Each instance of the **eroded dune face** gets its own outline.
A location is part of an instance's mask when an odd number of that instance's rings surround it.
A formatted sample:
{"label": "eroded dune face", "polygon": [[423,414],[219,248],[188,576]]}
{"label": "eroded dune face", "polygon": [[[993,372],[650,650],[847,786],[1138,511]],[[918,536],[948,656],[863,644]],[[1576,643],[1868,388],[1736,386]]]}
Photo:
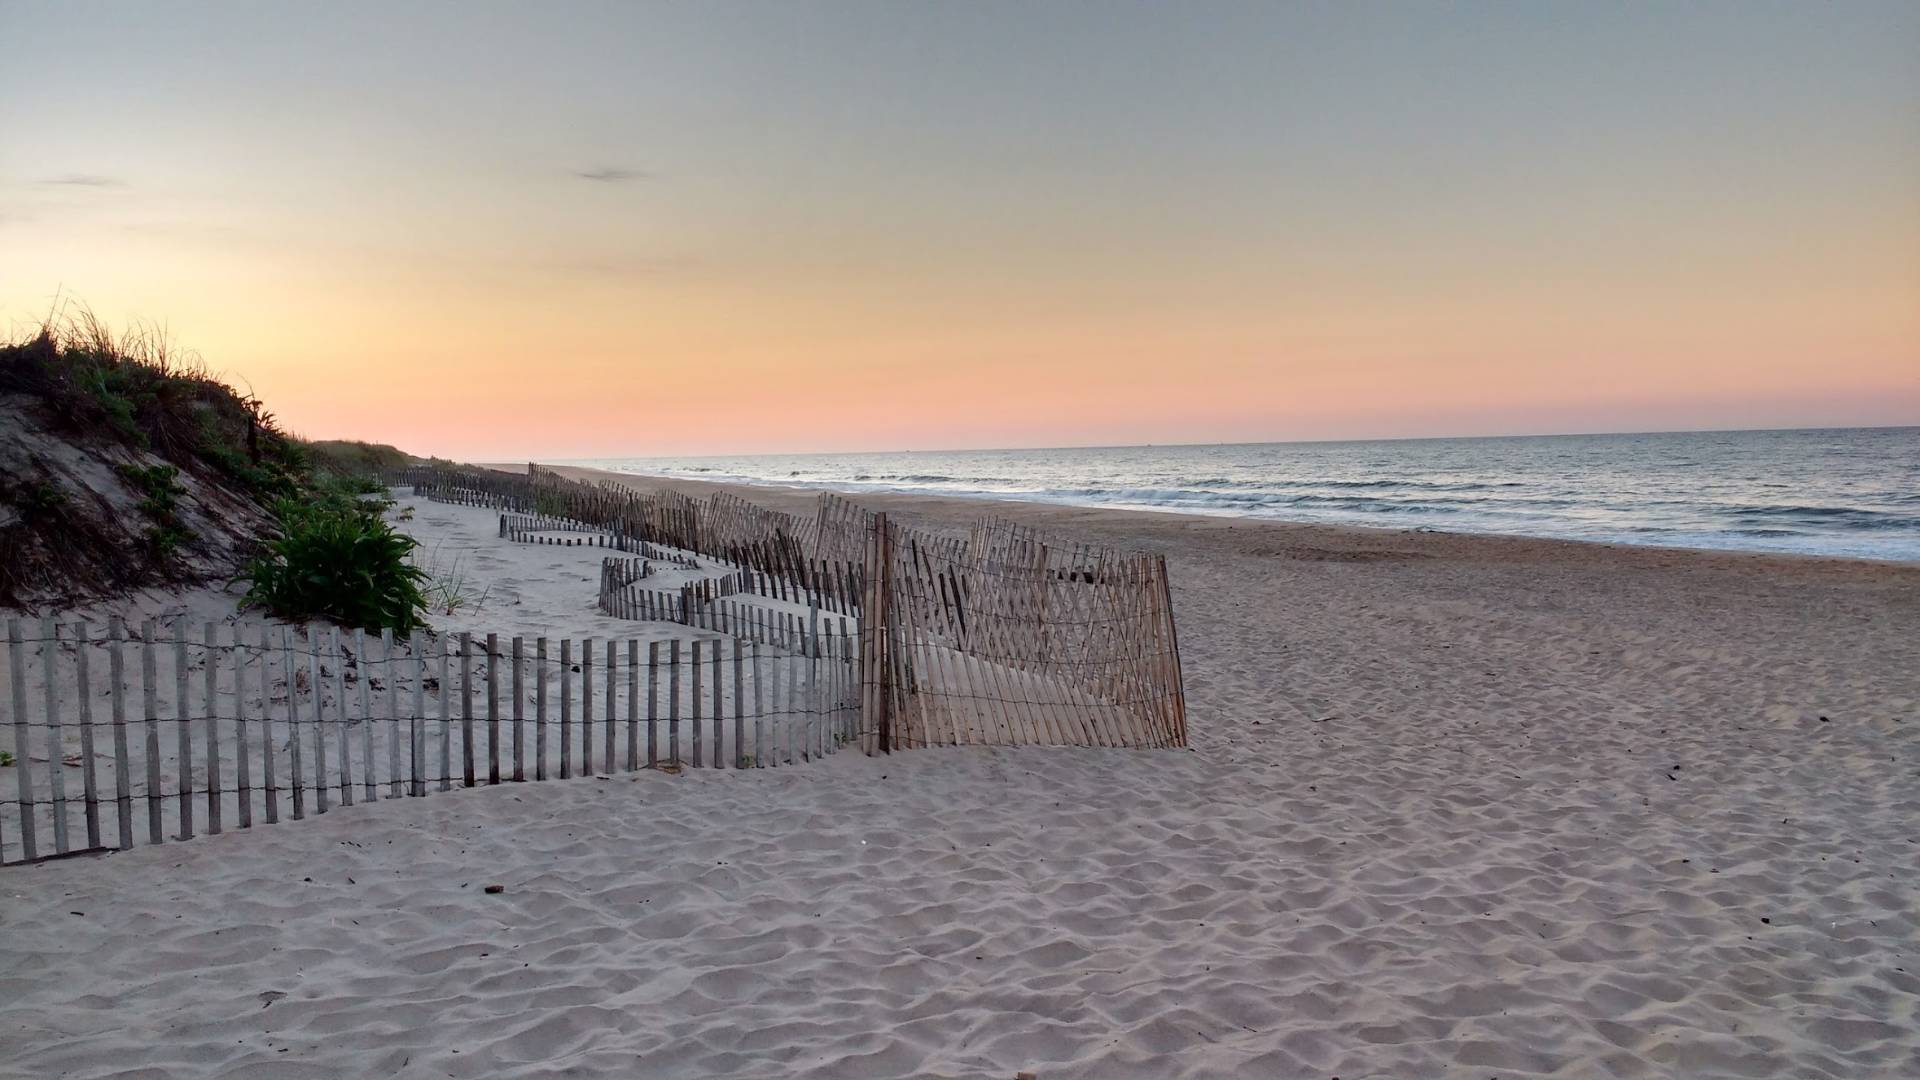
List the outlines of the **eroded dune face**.
{"label": "eroded dune face", "polygon": [[[65,607],[90,597],[146,585],[192,583],[229,577],[270,526],[263,507],[207,475],[175,468],[159,456],[109,440],[79,436],[44,419],[32,398],[17,393],[0,396],[0,517],[0,605],[29,608],[55,604]],[[173,489],[169,527],[174,538],[163,560],[148,557],[155,520],[144,507],[149,497],[144,475],[164,475]]]}

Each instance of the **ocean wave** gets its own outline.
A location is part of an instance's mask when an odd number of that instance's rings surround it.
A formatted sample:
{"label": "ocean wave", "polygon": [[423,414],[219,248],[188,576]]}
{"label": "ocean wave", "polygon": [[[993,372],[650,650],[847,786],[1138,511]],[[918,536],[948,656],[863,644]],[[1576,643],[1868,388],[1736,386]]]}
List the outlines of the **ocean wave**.
{"label": "ocean wave", "polygon": [[1211,510],[1236,510],[1255,513],[1281,508],[1303,510],[1337,510],[1367,513],[1454,513],[1464,509],[1463,505],[1448,505],[1435,500],[1409,501],[1307,493],[1257,493],[1239,494],[1181,488],[1123,488],[1087,487],[998,493],[1043,501],[1060,501],[1101,505],[1184,507]]}
{"label": "ocean wave", "polygon": [[1165,512],[1407,528],[1432,522],[1456,531],[1504,533],[1614,542],[1920,560],[1920,428],[1836,432],[1769,432],[1234,446],[793,455],[582,462],[628,471],[794,488],[831,488],[845,492],[977,497]]}
{"label": "ocean wave", "polygon": [[1911,530],[1920,529],[1920,518],[1882,512],[1865,508],[1810,505],[1743,505],[1724,509],[1719,511],[1735,518],[1774,520],[1808,523],[1822,527],[1836,527],[1850,529],[1878,529]]}

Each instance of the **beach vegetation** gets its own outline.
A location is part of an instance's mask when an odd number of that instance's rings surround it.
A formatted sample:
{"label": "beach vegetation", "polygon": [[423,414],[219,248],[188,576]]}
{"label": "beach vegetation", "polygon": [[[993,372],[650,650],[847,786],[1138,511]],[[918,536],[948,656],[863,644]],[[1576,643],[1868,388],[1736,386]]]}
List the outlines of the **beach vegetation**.
{"label": "beach vegetation", "polygon": [[417,547],[415,553],[415,562],[424,575],[422,590],[429,610],[435,615],[454,616],[465,612],[471,615],[483,609],[490,596],[491,587],[477,587],[465,570],[463,557],[456,555],[449,559],[442,558],[441,547],[437,546],[427,554],[424,561],[419,560]]}
{"label": "beach vegetation", "polygon": [[177,514],[180,498],[187,493],[178,481],[179,469],[163,462],[149,465],[123,464],[118,467],[118,472],[140,498],[135,510],[148,521],[141,536],[148,555],[156,561],[164,561],[172,557],[189,537]]}
{"label": "beach vegetation", "polygon": [[118,334],[86,309],[66,304],[21,339],[0,342],[0,398],[14,422],[0,426],[0,607],[73,600],[159,584],[225,580],[283,528],[282,504],[314,504],[348,517],[378,516],[388,506],[378,476],[412,461],[395,447],[355,442],[306,442],[286,431],[256,395],[210,370],[198,355],[176,348],[162,325],[138,324]]}
{"label": "beach vegetation", "polygon": [[418,542],[396,531],[381,515],[378,502],[320,492],[307,499],[284,499],[274,507],[279,534],[267,542],[242,575],[249,586],[245,601],[290,622],[324,618],[349,627],[406,634],[422,626],[427,601],[422,589],[427,575],[410,557]]}
{"label": "beach vegetation", "polygon": [[393,446],[350,440],[313,440],[303,444],[309,463],[317,471],[374,478],[404,468],[414,462],[411,456]]}

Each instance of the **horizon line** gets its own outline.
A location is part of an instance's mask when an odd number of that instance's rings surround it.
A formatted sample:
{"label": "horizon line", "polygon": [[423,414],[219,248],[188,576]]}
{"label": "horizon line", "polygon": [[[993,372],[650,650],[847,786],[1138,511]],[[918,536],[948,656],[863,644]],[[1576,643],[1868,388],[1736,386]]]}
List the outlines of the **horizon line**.
{"label": "horizon line", "polygon": [[[943,447],[854,450],[796,450],[667,454],[546,458],[549,463],[565,465],[585,465],[600,461],[702,458],[741,458],[822,456],[868,454],[934,454],[1006,451],[1016,452],[1086,450],[1114,450],[1152,448],[1179,449],[1211,447],[1281,445],[1325,445],[1347,443],[1380,443],[1543,438],[1776,433],[1793,432],[1903,430],[1920,429],[1920,422],[1900,424],[1832,425],[1789,427],[1670,429],[1653,430],[1526,432],[1480,435],[1439,435],[1305,439],[1242,440],[1210,442],[1104,443],[1057,445]],[[527,455],[529,462],[540,463],[540,455]]]}

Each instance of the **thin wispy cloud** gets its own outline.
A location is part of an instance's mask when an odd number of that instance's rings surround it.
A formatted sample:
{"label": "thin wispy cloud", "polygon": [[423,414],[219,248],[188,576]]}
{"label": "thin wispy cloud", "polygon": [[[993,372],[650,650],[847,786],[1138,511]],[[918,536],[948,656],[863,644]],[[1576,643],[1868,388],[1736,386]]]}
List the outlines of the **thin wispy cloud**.
{"label": "thin wispy cloud", "polygon": [[125,181],[117,177],[95,174],[67,174],[59,176],[44,178],[39,182],[45,185],[102,188],[120,187],[125,186]]}
{"label": "thin wispy cloud", "polygon": [[600,167],[590,170],[574,172],[575,177],[590,181],[602,183],[622,183],[650,179],[653,174],[644,171],[613,167]]}
{"label": "thin wispy cloud", "polygon": [[649,255],[643,254],[615,255],[585,256],[551,259],[542,264],[547,268],[562,273],[613,280],[678,276],[701,268],[705,263],[695,256],[676,254]]}

